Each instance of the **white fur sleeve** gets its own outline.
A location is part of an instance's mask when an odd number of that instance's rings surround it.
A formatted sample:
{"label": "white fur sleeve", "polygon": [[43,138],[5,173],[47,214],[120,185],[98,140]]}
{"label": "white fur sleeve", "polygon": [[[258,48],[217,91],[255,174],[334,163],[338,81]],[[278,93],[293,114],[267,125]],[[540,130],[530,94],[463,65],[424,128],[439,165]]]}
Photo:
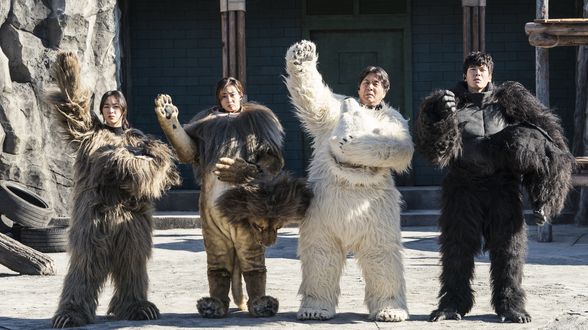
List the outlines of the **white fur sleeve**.
{"label": "white fur sleeve", "polygon": [[[403,172],[409,169],[414,151],[414,147],[408,126],[408,122],[394,109],[386,107],[379,111],[387,111],[381,116],[374,116],[369,114],[366,109],[354,109],[343,114],[341,123],[331,141],[332,149],[339,159],[349,163],[370,166],[390,168],[397,172]],[[344,107],[358,108],[359,106],[355,100],[347,99],[344,103]]]}
{"label": "white fur sleeve", "polygon": [[317,69],[317,63],[318,57],[315,44],[309,41],[304,40],[291,46],[287,52],[286,57],[286,70],[288,74],[285,78],[285,82],[290,94],[292,104],[295,106],[298,116],[307,130],[314,136],[321,135],[331,130],[335,124],[340,114],[340,101],[324,83],[321,75]]}

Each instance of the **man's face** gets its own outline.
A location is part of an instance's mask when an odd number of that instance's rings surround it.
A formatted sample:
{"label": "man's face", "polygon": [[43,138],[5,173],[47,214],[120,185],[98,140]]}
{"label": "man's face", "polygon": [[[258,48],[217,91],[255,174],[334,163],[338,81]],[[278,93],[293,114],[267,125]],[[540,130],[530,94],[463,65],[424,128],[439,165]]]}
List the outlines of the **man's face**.
{"label": "man's face", "polygon": [[492,75],[486,65],[477,66],[473,65],[468,68],[465,76],[466,84],[467,82],[469,92],[481,92],[488,84],[492,79]]}
{"label": "man's face", "polygon": [[360,84],[358,93],[361,103],[366,106],[375,106],[381,103],[385,96],[386,96],[386,92],[382,83],[378,78],[375,73],[370,73],[364,78]]}

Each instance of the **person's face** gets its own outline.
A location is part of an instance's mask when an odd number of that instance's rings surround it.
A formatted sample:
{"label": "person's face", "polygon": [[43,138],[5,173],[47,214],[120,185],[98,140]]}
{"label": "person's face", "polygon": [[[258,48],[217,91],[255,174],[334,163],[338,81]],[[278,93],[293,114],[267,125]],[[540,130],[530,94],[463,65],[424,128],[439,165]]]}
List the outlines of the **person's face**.
{"label": "person's face", "polygon": [[115,96],[108,96],[101,110],[103,118],[104,118],[105,124],[111,127],[122,127],[122,119],[123,111],[121,106],[119,102]]}
{"label": "person's face", "polygon": [[360,100],[363,105],[370,106],[375,106],[381,103],[385,96],[386,96],[386,92],[382,83],[378,78],[375,73],[370,73],[364,78],[360,84],[358,93]]}
{"label": "person's face", "polygon": [[492,79],[492,75],[486,65],[477,66],[473,65],[468,68],[465,76],[466,84],[467,82],[469,92],[481,92],[485,88]]}
{"label": "person's face", "polygon": [[232,85],[228,85],[220,94],[220,102],[223,109],[228,112],[234,112],[238,111],[241,107],[241,101],[242,97],[236,87]]}

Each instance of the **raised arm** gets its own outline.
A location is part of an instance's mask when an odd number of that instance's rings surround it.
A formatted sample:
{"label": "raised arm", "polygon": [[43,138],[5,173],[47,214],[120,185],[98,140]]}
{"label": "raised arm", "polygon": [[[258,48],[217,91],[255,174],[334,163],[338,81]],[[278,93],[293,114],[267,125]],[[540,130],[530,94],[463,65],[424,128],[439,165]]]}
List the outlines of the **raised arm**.
{"label": "raised arm", "polygon": [[451,91],[445,90],[440,90],[434,92],[423,101],[420,113],[416,121],[415,128],[415,143],[418,150],[434,164],[440,167],[444,167],[460,155],[462,147],[462,137],[458,125],[455,97]]}
{"label": "raised arm", "polygon": [[155,100],[155,110],[159,123],[167,138],[176,152],[178,159],[181,163],[192,163],[198,159],[198,149],[197,145],[184,130],[177,117],[179,112],[176,106],[173,104],[170,96],[165,94],[159,94]]}
{"label": "raised arm", "polygon": [[315,136],[320,133],[324,133],[332,128],[338,118],[340,111],[340,102],[328,87],[324,84],[323,79],[317,68],[317,63],[318,57],[315,44],[310,41],[303,40],[291,46],[286,53],[286,70],[288,75],[285,78],[286,85],[289,91],[292,104],[295,106],[298,117],[302,120],[303,124],[308,131]]}
{"label": "raised arm", "polygon": [[68,139],[79,142],[92,131],[99,122],[98,118],[90,109],[90,93],[82,87],[80,70],[80,65],[77,56],[72,52],[62,52],[57,55],[56,61],[53,65],[53,74],[58,84],[46,94],[46,100],[55,109],[60,125],[64,130]]}

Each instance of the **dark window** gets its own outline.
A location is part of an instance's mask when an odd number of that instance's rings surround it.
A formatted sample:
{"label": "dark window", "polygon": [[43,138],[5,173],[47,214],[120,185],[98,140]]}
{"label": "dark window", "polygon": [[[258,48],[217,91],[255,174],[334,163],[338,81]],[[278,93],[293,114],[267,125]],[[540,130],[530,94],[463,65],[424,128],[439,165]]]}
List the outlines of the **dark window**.
{"label": "dark window", "polygon": [[353,15],[353,4],[354,0],[307,0],[306,5],[307,15]]}
{"label": "dark window", "polygon": [[359,0],[359,14],[399,14],[407,12],[407,7],[406,0]]}

